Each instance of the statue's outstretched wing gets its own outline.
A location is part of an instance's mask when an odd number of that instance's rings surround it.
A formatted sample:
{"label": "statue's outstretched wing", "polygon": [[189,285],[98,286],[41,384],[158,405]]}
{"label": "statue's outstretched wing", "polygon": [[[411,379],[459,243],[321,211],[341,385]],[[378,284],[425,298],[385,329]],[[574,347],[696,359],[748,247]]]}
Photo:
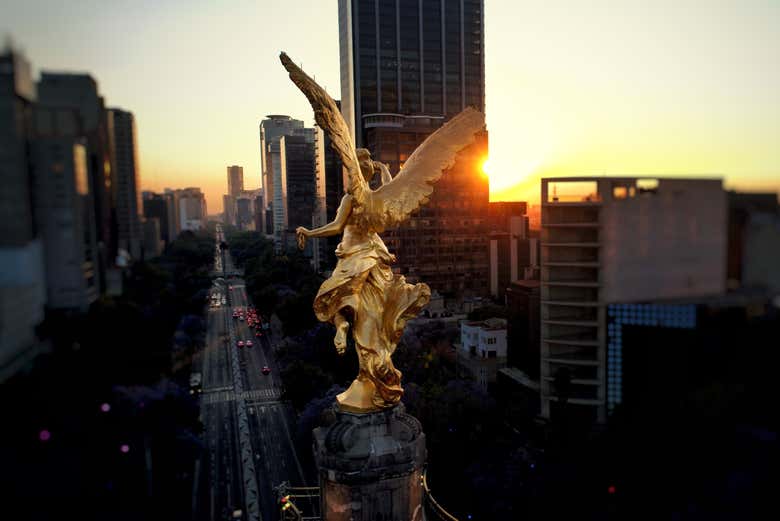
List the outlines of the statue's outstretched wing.
{"label": "statue's outstretched wing", "polygon": [[328,95],[326,91],[296,65],[292,61],[283,51],[280,55],[281,61],[295,85],[304,93],[314,110],[316,123],[330,136],[332,145],[340,156],[342,163],[348,174],[348,184],[347,191],[353,195],[359,201],[363,201],[365,196],[370,189],[361,174],[354,144],[350,135],[349,129],[333,99]]}
{"label": "statue's outstretched wing", "polygon": [[433,191],[433,185],[441,176],[443,172],[454,164],[457,153],[474,141],[476,134],[484,129],[484,116],[481,112],[469,107],[453,118],[432,134],[415,150],[392,181],[383,185],[372,193],[373,207],[382,209],[384,223],[387,227],[396,225],[406,220],[413,211],[428,201],[428,197]]}

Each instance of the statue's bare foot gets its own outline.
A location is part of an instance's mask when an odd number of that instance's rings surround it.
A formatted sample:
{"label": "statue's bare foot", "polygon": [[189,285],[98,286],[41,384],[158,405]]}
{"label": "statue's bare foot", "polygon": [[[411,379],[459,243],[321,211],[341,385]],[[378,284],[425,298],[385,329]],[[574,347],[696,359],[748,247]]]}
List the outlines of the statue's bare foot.
{"label": "statue's bare foot", "polygon": [[345,320],[337,325],[337,330],[334,339],[334,343],[338,354],[344,354],[346,349],[347,333],[349,327],[349,323]]}

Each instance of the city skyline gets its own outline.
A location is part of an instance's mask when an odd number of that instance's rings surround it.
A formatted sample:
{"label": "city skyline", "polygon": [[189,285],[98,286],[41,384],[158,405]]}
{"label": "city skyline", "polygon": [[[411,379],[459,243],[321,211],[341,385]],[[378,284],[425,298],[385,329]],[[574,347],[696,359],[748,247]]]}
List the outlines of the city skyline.
{"label": "city skyline", "polygon": [[[723,177],[728,189],[777,191],[780,187],[780,154],[774,145],[780,140],[780,73],[775,65],[780,56],[780,6],[759,2],[737,5],[711,4],[705,9],[678,3],[612,6],[570,3],[544,7],[528,3],[488,2],[485,8],[486,86],[486,118],[490,134],[491,200],[539,200],[539,178],[572,175],[638,175]],[[127,107],[137,116],[141,188],[160,192],[166,187],[201,186],[213,211],[221,211],[225,164],[244,165],[246,189],[260,187],[260,164],[257,125],[266,115],[284,113],[312,125],[312,115],[305,100],[290,88],[286,74],[278,62],[278,51],[285,50],[336,97],[340,94],[337,2],[308,2],[262,5],[238,2],[225,6],[196,5],[183,14],[181,2],[108,6],[51,6],[43,2],[15,3],[5,10],[0,32],[12,36],[31,62],[36,79],[42,71],[86,71],[96,79],[108,105]],[[308,38],[289,37],[292,23]],[[97,39],[110,45],[92,45]]]}
{"label": "city skyline", "polygon": [[571,0],[533,3],[529,0],[230,0],[215,5],[204,0],[16,1],[0,3],[0,71],[0,406],[12,420],[0,449],[9,497],[24,498],[28,518],[143,519],[365,521],[541,519],[762,519],[775,507],[772,454],[779,433],[774,391],[780,306],[780,1]]}

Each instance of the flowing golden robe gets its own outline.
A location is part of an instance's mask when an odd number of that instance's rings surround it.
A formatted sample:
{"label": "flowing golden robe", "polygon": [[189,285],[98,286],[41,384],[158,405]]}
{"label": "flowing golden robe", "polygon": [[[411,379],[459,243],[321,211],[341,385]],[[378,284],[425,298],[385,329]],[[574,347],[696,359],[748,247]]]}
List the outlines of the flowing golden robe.
{"label": "flowing golden robe", "polygon": [[359,359],[360,369],[358,379],[368,379],[377,389],[372,401],[376,408],[392,407],[399,401],[403,393],[400,383],[402,374],[393,365],[391,357],[402,334],[406,321],[417,316],[430,299],[430,288],[424,283],[408,284],[403,276],[392,273],[390,266],[395,260],[376,233],[370,233],[370,240],[347,249],[340,243],[336,251],[338,261],[331,277],[322,284],[314,302],[314,311],[320,321],[332,323],[337,312],[351,317],[352,328]]}

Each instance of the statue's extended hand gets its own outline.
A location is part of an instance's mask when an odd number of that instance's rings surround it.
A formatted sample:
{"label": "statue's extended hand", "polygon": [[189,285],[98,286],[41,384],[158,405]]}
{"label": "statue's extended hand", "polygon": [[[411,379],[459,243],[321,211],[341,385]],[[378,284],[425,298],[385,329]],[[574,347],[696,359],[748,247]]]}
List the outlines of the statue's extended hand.
{"label": "statue's extended hand", "polygon": [[307,237],[309,236],[310,231],[304,227],[296,227],[296,236],[297,242],[299,249],[303,250],[305,246]]}

